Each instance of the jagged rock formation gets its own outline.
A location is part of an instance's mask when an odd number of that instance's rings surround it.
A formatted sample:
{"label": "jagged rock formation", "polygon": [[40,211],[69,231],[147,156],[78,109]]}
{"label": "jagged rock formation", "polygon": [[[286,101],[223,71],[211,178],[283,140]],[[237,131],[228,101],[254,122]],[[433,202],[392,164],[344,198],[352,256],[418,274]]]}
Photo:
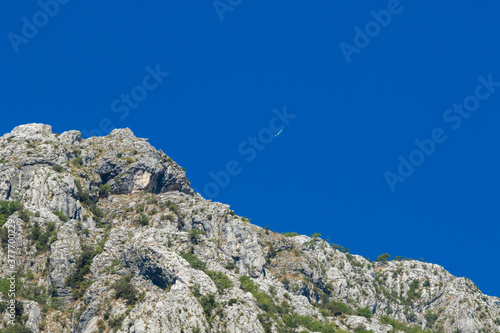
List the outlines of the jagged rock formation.
{"label": "jagged rock formation", "polygon": [[483,295],[470,280],[453,276],[438,265],[410,260],[371,262],[359,256],[341,252],[318,237],[283,235],[265,230],[234,214],[227,205],[210,201],[193,192],[182,168],[162,152],[156,150],[144,139],[136,138],[129,129],[114,130],[109,136],[83,139],[77,130],[54,134],[49,125],[29,124],[18,127],[0,138],[0,200],[11,202],[2,204],[0,262],[3,268],[0,281],[2,328],[8,323],[8,245],[8,226],[17,222],[16,239],[22,247],[17,258],[18,276],[16,295],[17,323],[33,332],[312,332],[440,332],[500,332],[500,298]]}

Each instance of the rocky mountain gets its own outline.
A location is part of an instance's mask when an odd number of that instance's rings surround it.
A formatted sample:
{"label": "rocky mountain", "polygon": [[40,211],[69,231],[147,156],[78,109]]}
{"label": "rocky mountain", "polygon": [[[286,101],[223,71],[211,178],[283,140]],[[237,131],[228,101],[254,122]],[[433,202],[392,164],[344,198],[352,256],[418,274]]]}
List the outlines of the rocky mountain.
{"label": "rocky mountain", "polygon": [[108,136],[82,139],[78,130],[55,134],[49,125],[30,124],[20,126],[0,138],[0,219],[1,261],[0,288],[1,331],[6,332],[168,332],[177,333],[214,332],[457,332],[500,332],[500,299],[484,295],[469,279],[453,276],[439,265],[408,259],[370,261],[331,244],[316,235],[309,237],[293,233],[279,234],[251,224],[250,220],[236,215],[228,205],[207,200],[193,191],[183,169],[164,153],[155,149],[144,139],[136,138],[129,129],[116,129]]}

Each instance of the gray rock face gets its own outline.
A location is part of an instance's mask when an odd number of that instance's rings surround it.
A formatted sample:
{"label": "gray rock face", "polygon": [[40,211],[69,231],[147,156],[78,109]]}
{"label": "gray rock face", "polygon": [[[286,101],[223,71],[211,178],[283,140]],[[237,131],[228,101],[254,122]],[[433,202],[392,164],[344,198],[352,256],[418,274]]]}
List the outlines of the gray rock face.
{"label": "gray rock face", "polygon": [[[108,136],[83,139],[77,130],[54,134],[49,125],[29,124],[20,126],[0,138],[0,200],[19,201],[23,205],[7,219],[17,223],[16,238],[22,246],[18,259],[20,291],[16,294],[25,307],[21,323],[34,332],[185,332],[332,332],[352,332],[363,329],[377,333],[392,332],[395,326],[414,325],[429,331],[460,332],[500,332],[500,299],[482,294],[470,280],[453,276],[438,265],[410,260],[375,263],[358,256],[339,252],[322,239],[303,236],[288,237],[265,230],[234,214],[228,205],[209,201],[193,192],[182,168],[162,152],[154,149],[146,140],[135,137],[129,129],[116,129]],[[0,256],[3,272],[7,271],[6,233],[2,233],[2,249]]]}
{"label": "gray rock face", "polygon": [[65,285],[65,280],[70,274],[75,263],[77,257],[81,249],[80,241],[73,224],[68,223],[61,226],[58,231],[58,240],[51,245],[50,252],[50,275],[49,275],[51,283],[56,287],[58,296],[64,298],[69,302],[71,301],[70,294],[70,290]]}
{"label": "gray rock face", "polygon": [[39,326],[38,326],[41,322],[42,319],[39,305],[37,302],[31,301],[24,301],[23,304],[23,308],[24,312],[28,314],[28,319],[26,322],[26,328],[30,329],[32,332],[37,333],[39,332]]}

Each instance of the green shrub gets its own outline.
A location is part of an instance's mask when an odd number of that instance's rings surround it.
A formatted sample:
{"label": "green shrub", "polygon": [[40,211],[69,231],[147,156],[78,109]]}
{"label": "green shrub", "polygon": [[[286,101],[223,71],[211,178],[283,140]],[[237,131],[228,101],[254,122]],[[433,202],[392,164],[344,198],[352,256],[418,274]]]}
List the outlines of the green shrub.
{"label": "green shrub", "polygon": [[427,330],[423,330],[418,326],[410,326],[404,323],[399,322],[385,315],[380,317],[380,323],[385,324],[389,324],[394,327],[392,332],[401,331],[407,333],[430,333],[432,332]]}
{"label": "green shrub", "polygon": [[284,277],[281,281],[281,282],[284,286],[285,289],[288,289],[290,285],[290,282],[288,278]]}
{"label": "green shrub", "polygon": [[106,196],[111,190],[111,186],[108,184],[101,184],[99,187],[99,195],[102,196]]}
{"label": "green shrub", "polygon": [[137,291],[131,282],[133,275],[127,275],[129,276],[122,277],[119,281],[115,283],[112,287],[115,291],[114,299],[120,299],[118,298],[124,299],[130,306],[136,303],[138,299],[137,295]]}
{"label": "green shrub", "polygon": [[5,251],[8,247],[8,232],[7,227],[4,226],[3,228],[0,228],[0,242],[3,250]]}
{"label": "green shrub", "polygon": [[46,230],[42,235],[38,222],[35,222],[34,226],[32,230],[31,237],[35,242],[36,240],[35,246],[38,252],[46,251],[52,243],[57,240],[57,233],[55,229],[55,223],[51,222],[46,225]]}
{"label": "green shrub", "polygon": [[335,333],[339,332],[335,324],[331,323],[323,322],[316,320],[310,316],[290,315],[283,315],[283,321],[288,327],[292,328],[296,328],[302,326],[313,332],[331,333]]}
{"label": "green shrub", "polygon": [[167,202],[168,209],[172,212],[176,214],[178,213],[178,207],[175,203],[169,202]]}
{"label": "green shrub", "polygon": [[141,214],[136,220],[137,223],[144,226],[149,224],[149,219],[146,214]]}
{"label": "green shrub", "polygon": [[17,201],[6,201],[0,200],[0,228],[4,225],[8,218],[10,216],[20,209],[22,209],[22,205]]}
{"label": "green shrub", "polygon": [[[24,311],[24,307],[22,302],[16,299],[14,305],[15,317],[15,321],[19,323],[23,318],[22,319],[22,315]],[[26,332],[25,330],[21,330],[20,332]],[[18,332],[14,330],[13,332]]]}
{"label": "green shrub", "polygon": [[161,216],[161,220],[164,221],[166,220],[170,221],[174,221],[175,219],[174,215],[170,214],[164,214]]}
{"label": "green shrub", "polygon": [[37,241],[42,233],[38,222],[35,222],[33,228],[31,230],[31,234],[30,238],[35,241]]}
{"label": "green shrub", "polygon": [[235,262],[229,262],[225,265],[225,269],[232,270],[233,270],[237,268],[235,264],[233,263]]}
{"label": "green shrub", "polygon": [[372,314],[371,310],[367,307],[363,308],[357,308],[356,311],[356,315],[361,316],[362,316],[368,319],[372,318]]}
{"label": "green shrub", "polygon": [[206,263],[202,261],[198,258],[192,253],[188,253],[180,252],[181,255],[193,268],[204,271],[206,268]]}
{"label": "green shrub", "polygon": [[241,285],[241,289],[252,294],[256,300],[257,306],[264,311],[272,313],[276,312],[276,306],[272,297],[265,293],[266,292],[259,291],[259,287],[252,280],[249,276],[242,276],[238,279]]}
{"label": "green shrub", "polygon": [[63,172],[64,170],[65,169],[61,166],[57,164],[54,164],[52,167],[54,171],[58,172],[59,173]]}
{"label": "green shrub", "polygon": [[192,228],[194,229],[189,230],[188,234],[192,243],[197,244],[200,238],[200,235],[204,235],[205,233],[206,232],[202,230],[197,228]]}
{"label": "green shrub", "polygon": [[20,219],[27,223],[29,222],[32,215],[34,214],[30,212],[30,211],[26,209],[22,209],[21,211],[20,209],[18,214]]}
{"label": "green shrub", "polygon": [[44,305],[46,304],[48,299],[49,299],[49,296],[45,287],[43,286],[39,286],[35,283],[31,283],[27,282],[29,283],[24,283],[22,284],[20,289],[18,289],[18,295],[21,297],[26,298],[26,299],[35,301],[40,304]]}
{"label": "green shrub", "polygon": [[51,304],[49,304],[52,309],[56,309],[57,310],[63,307],[64,306],[64,302],[61,298],[57,297],[52,297],[54,298],[50,298],[49,303]]}
{"label": "green shrub", "polygon": [[32,333],[32,331],[24,326],[24,325],[15,323],[17,324],[13,325],[10,325],[6,328],[0,331],[2,333]]}
{"label": "green shrub", "polygon": [[299,236],[299,234],[295,232],[286,232],[281,234],[284,235],[286,237],[292,237]]}
{"label": "green shrub", "polygon": [[245,291],[246,292],[254,293],[258,291],[258,287],[252,280],[249,276],[244,275],[239,278],[239,281],[241,285],[241,289]]}
{"label": "green shrub", "polygon": [[104,332],[106,327],[103,320],[101,319],[99,319],[97,323],[97,328],[98,328],[100,332]]}
{"label": "green shrub", "polygon": [[73,272],[68,276],[65,282],[65,285],[72,288],[74,293],[73,296],[77,299],[81,297],[86,290],[88,286],[88,284],[84,277],[86,274],[90,273],[90,266],[92,263],[93,259],[97,253],[93,252],[90,248],[85,246],[82,253],[78,258],[75,263]]}
{"label": "green shrub", "polygon": [[68,220],[68,218],[62,211],[58,210],[54,210],[53,213],[58,217],[60,221],[65,222],[69,221]]}
{"label": "green shrub", "polygon": [[438,314],[432,311],[430,311],[425,314],[425,318],[429,327],[433,327],[438,318]]}
{"label": "green shrub", "polygon": [[224,273],[217,271],[211,271],[210,270],[206,271],[207,274],[212,280],[215,284],[218,290],[221,291],[228,289],[233,287],[233,284],[229,278]]}
{"label": "green shrub", "polygon": [[120,314],[122,315],[115,316],[109,320],[110,327],[117,330],[120,329],[125,318],[125,314]]}
{"label": "green shrub", "polygon": [[101,223],[100,219],[104,217],[104,215],[101,209],[93,202],[88,193],[83,191],[81,184],[79,180],[76,180],[76,186],[78,191],[77,195],[78,199],[83,206],[92,212],[93,216],[97,222],[97,226],[100,227]]}
{"label": "green shrub", "polygon": [[265,333],[272,333],[272,320],[270,314],[266,313],[262,313],[257,315],[257,318],[261,324],[263,328]]}
{"label": "green shrub", "polygon": [[273,298],[264,292],[263,292],[258,291],[253,293],[253,295],[256,300],[257,306],[262,310],[266,312],[272,313],[276,312],[276,307]]}
{"label": "green shrub", "polygon": [[83,159],[80,157],[76,157],[78,158],[75,158],[71,160],[71,164],[76,167],[78,167],[78,168],[83,166]]}
{"label": "green shrub", "polygon": [[282,315],[288,314],[292,314],[294,312],[293,309],[289,303],[285,300],[283,300],[281,304],[276,308],[278,313]]}
{"label": "green shrub", "polygon": [[[0,279],[0,292],[2,292],[5,300],[6,296],[9,292],[10,286],[10,281],[6,278],[2,278],[4,279]],[[20,285],[18,280],[17,277],[15,282],[16,290],[19,290]]]}
{"label": "green shrub", "polygon": [[206,296],[201,296],[199,300],[208,321],[211,321],[212,312],[216,307],[217,309],[218,304],[215,299],[215,295],[211,294]]}
{"label": "green shrub", "polygon": [[415,290],[417,290],[419,286],[419,282],[416,280],[415,280],[411,283],[410,284],[409,289],[407,293],[407,298],[401,298],[402,303],[407,306],[412,304],[413,302],[413,300],[417,299],[422,295]]}
{"label": "green shrub", "polygon": [[347,314],[350,315],[354,313],[354,312],[349,306],[344,303],[336,301],[331,301],[333,302],[328,302],[324,304],[320,305],[320,308],[324,309],[334,316],[339,316],[343,314]]}
{"label": "green shrub", "polygon": [[206,318],[209,323],[213,321],[212,318],[212,311],[220,306],[219,305],[216,301],[215,298],[216,297],[212,294],[208,295],[201,295],[198,284],[197,286],[190,287],[192,293],[199,301],[204,311]]}

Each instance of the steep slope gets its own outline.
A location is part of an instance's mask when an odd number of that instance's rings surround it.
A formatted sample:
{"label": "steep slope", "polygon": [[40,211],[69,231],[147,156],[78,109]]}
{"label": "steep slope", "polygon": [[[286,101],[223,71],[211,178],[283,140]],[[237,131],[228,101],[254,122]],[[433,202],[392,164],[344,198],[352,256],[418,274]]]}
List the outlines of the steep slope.
{"label": "steep slope", "polygon": [[[30,124],[20,126],[0,138],[0,228],[2,273],[0,279],[2,327],[8,325],[12,292],[17,300],[12,306],[16,325],[32,332],[363,332],[482,332],[500,332],[500,298],[483,295],[470,280],[453,276],[438,265],[410,260],[371,262],[359,256],[341,252],[318,237],[283,235],[265,230],[234,214],[227,205],[210,201],[193,192],[182,168],[162,152],[156,150],[144,139],[136,138],[129,129],[114,130],[109,136],[83,139],[77,130],[55,134],[48,125]],[[13,247],[16,243],[20,248],[15,259],[17,270],[15,285],[10,283]]]}

